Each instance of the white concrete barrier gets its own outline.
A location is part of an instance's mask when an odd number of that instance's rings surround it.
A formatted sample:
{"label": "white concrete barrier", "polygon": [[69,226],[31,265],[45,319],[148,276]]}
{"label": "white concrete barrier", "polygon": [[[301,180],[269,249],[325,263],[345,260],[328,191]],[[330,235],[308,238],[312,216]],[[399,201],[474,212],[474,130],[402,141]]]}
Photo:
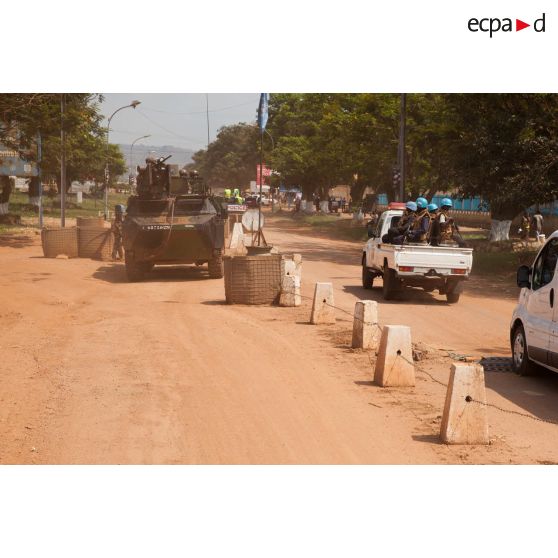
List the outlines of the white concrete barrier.
{"label": "white concrete barrier", "polygon": [[375,367],[374,382],[383,387],[391,386],[398,387],[415,386],[415,373],[412,355],[411,332],[410,327],[397,325],[383,326],[378,355]]}
{"label": "white concrete barrier", "polygon": [[451,369],[450,378],[445,401],[440,433],[441,441],[448,444],[484,445],[489,443],[485,385],[483,368],[480,364],[453,363]]}
{"label": "white concrete barrier", "polygon": [[330,324],[335,323],[335,315],[333,289],[332,283],[328,283],[316,282],[312,310],[310,322],[313,324]]}
{"label": "white concrete barrier", "polygon": [[300,278],[295,275],[284,275],[282,278],[279,305],[285,307],[295,307],[301,305],[300,282]]}
{"label": "white concrete barrier", "polygon": [[368,300],[355,302],[352,341],[352,348],[374,349],[378,347],[380,336],[380,331],[378,327],[378,305],[376,301]]}

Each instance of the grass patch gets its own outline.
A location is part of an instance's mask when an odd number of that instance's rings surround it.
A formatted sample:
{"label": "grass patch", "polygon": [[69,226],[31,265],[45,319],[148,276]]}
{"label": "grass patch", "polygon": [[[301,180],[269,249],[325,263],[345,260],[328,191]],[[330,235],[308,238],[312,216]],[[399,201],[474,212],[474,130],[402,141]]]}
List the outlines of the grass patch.
{"label": "grass patch", "polygon": [[294,219],[301,224],[310,228],[317,233],[322,234],[326,234],[332,238],[355,241],[356,242],[365,242],[367,239],[367,230],[365,224],[354,227],[350,219],[346,219],[340,216],[328,215],[300,215],[295,214]]}
{"label": "grass patch", "polygon": [[[104,200],[85,197],[81,206],[77,206],[75,202],[76,196],[69,193],[67,200],[66,217],[70,218],[81,217],[94,217],[104,213]],[[19,215],[23,217],[36,217],[38,220],[38,214],[34,209],[29,206],[27,194],[22,192],[14,192],[10,197],[9,209],[11,213]],[[45,217],[60,217],[60,202],[59,198],[51,198],[48,196],[43,196],[43,212]],[[109,193],[109,208],[111,212],[116,204],[127,204],[128,194]]]}
{"label": "grass patch", "polygon": [[473,258],[473,273],[483,275],[499,275],[503,277],[515,274],[519,266],[523,264],[525,259],[533,258],[535,253],[513,252],[475,252]]}

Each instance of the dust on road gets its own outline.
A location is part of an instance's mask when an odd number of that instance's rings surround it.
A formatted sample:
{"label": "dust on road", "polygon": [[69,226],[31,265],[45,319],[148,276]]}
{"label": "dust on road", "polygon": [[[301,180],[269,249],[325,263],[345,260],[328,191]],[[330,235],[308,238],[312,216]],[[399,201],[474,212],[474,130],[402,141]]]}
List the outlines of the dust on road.
{"label": "dust on road", "polygon": [[[446,390],[418,371],[414,389],[385,389],[372,385],[374,354],[349,349],[351,318],[340,311],[336,326],[308,326],[310,303],[305,299],[301,308],[226,306],[222,280],[208,280],[201,268],[158,269],[143,283],[127,284],[122,265],[81,259],[67,260],[43,259],[37,239],[0,246],[0,351],[0,463],[493,463],[558,461],[558,427],[489,410],[491,445],[487,447],[447,447],[436,440]],[[420,364],[441,380],[447,380],[450,360],[447,353],[493,356],[509,356],[508,327],[514,300],[468,286],[458,306],[450,306],[436,295],[415,292],[402,301],[382,302],[379,288],[367,292],[360,287],[360,244],[313,237],[302,231],[271,228],[266,235],[284,251],[303,253],[303,294],[311,297],[314,281],[333,281],[337,305],[351,312],[355,301],[363,297],[380,300],[380,323],[411,325],[414,341],[425,347],[430,357]],[[558,381],[552,374],[522,379],[508,372],[487,372],[488,401],[550,419],[557,419]]]}

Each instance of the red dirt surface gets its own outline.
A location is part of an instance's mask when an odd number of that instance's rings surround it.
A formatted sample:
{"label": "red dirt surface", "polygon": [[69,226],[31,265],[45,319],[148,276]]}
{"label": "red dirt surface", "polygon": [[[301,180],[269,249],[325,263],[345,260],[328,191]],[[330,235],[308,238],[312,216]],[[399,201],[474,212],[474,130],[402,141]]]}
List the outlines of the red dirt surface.
{"label": "red dirt surface", "polygon": [[[548,463],[558,461],[558,427],[488,409],[491,444],[485,447],[450,447],[437,442],[446,389],[418,370],[415,389],[380,388],[372,384],[374,353],[350,349],[351,316],[340,311],[334,326],[308,326],[311,302],[306,297],[301,308],[226,306],[222,280],[208,280],[204,268],[156,268],[144,283],[127,284],[123,265],[82,259],[43,259],[38,237],[0,237],[0,463]],[[265,235],[283,251],[303,253],[303,295],[312,297],[314,281],[332,281],[337,305],[351,313],[356,300],[366,297],[380,301],[380,323],[411,325],[413,339],[427,355],[418,364],[446,383],[452,354],[490,357],[509,356],[509,321],[514,304],[513,291],[473,278],[458,305],[448,305],[441,296],[416,291],[399,301],[383,302],[379,287],[367,292],[360,287],[360,244],[311,236],[308,231],[271,223]],[[507,372],[486,372],[488,401],[504,408],[529,413],[543,419],[558,420],[558,376],[550,373],[524,379]]]}

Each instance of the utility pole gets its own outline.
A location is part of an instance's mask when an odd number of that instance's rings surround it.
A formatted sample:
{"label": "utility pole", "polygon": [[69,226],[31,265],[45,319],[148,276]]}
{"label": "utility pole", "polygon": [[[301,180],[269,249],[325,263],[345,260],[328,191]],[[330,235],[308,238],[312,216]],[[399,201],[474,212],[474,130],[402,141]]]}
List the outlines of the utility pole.
{"label": "utility pole", "polygon": [[207,148],[209,148],[210,138],[210,133],[209,114],[209,106],[208,93],[206,93],[206,111],[207,131]]}
{"label": "utility pole", "polygon": [[42,169],[41,171],[42,163],[42,139],[40,130],[37,135],[37,166],[38,176],[39,198],[39,226],[42,230],[43,226],[43,199],[42,176]]}
{"label": "utility pole", "polygon": [[66,156],[65,143],[66,139],[65,128],[65,115],[66,101],[65,94],[61,94],[61,161],[60,178],[61,186],[60,184],[61,216],[61,227],[65,227],[65,216],[66,194]]}
{"label": "utility pole", "polygon": [[398,154],[400,178],[400,184],[399,201],[404,202],[405,200],[405,178],[406,174],[405,170],[405,157],[406,149],[405,151],[406,135],[406,94],[402,92],[400,102],[400,121]]}

